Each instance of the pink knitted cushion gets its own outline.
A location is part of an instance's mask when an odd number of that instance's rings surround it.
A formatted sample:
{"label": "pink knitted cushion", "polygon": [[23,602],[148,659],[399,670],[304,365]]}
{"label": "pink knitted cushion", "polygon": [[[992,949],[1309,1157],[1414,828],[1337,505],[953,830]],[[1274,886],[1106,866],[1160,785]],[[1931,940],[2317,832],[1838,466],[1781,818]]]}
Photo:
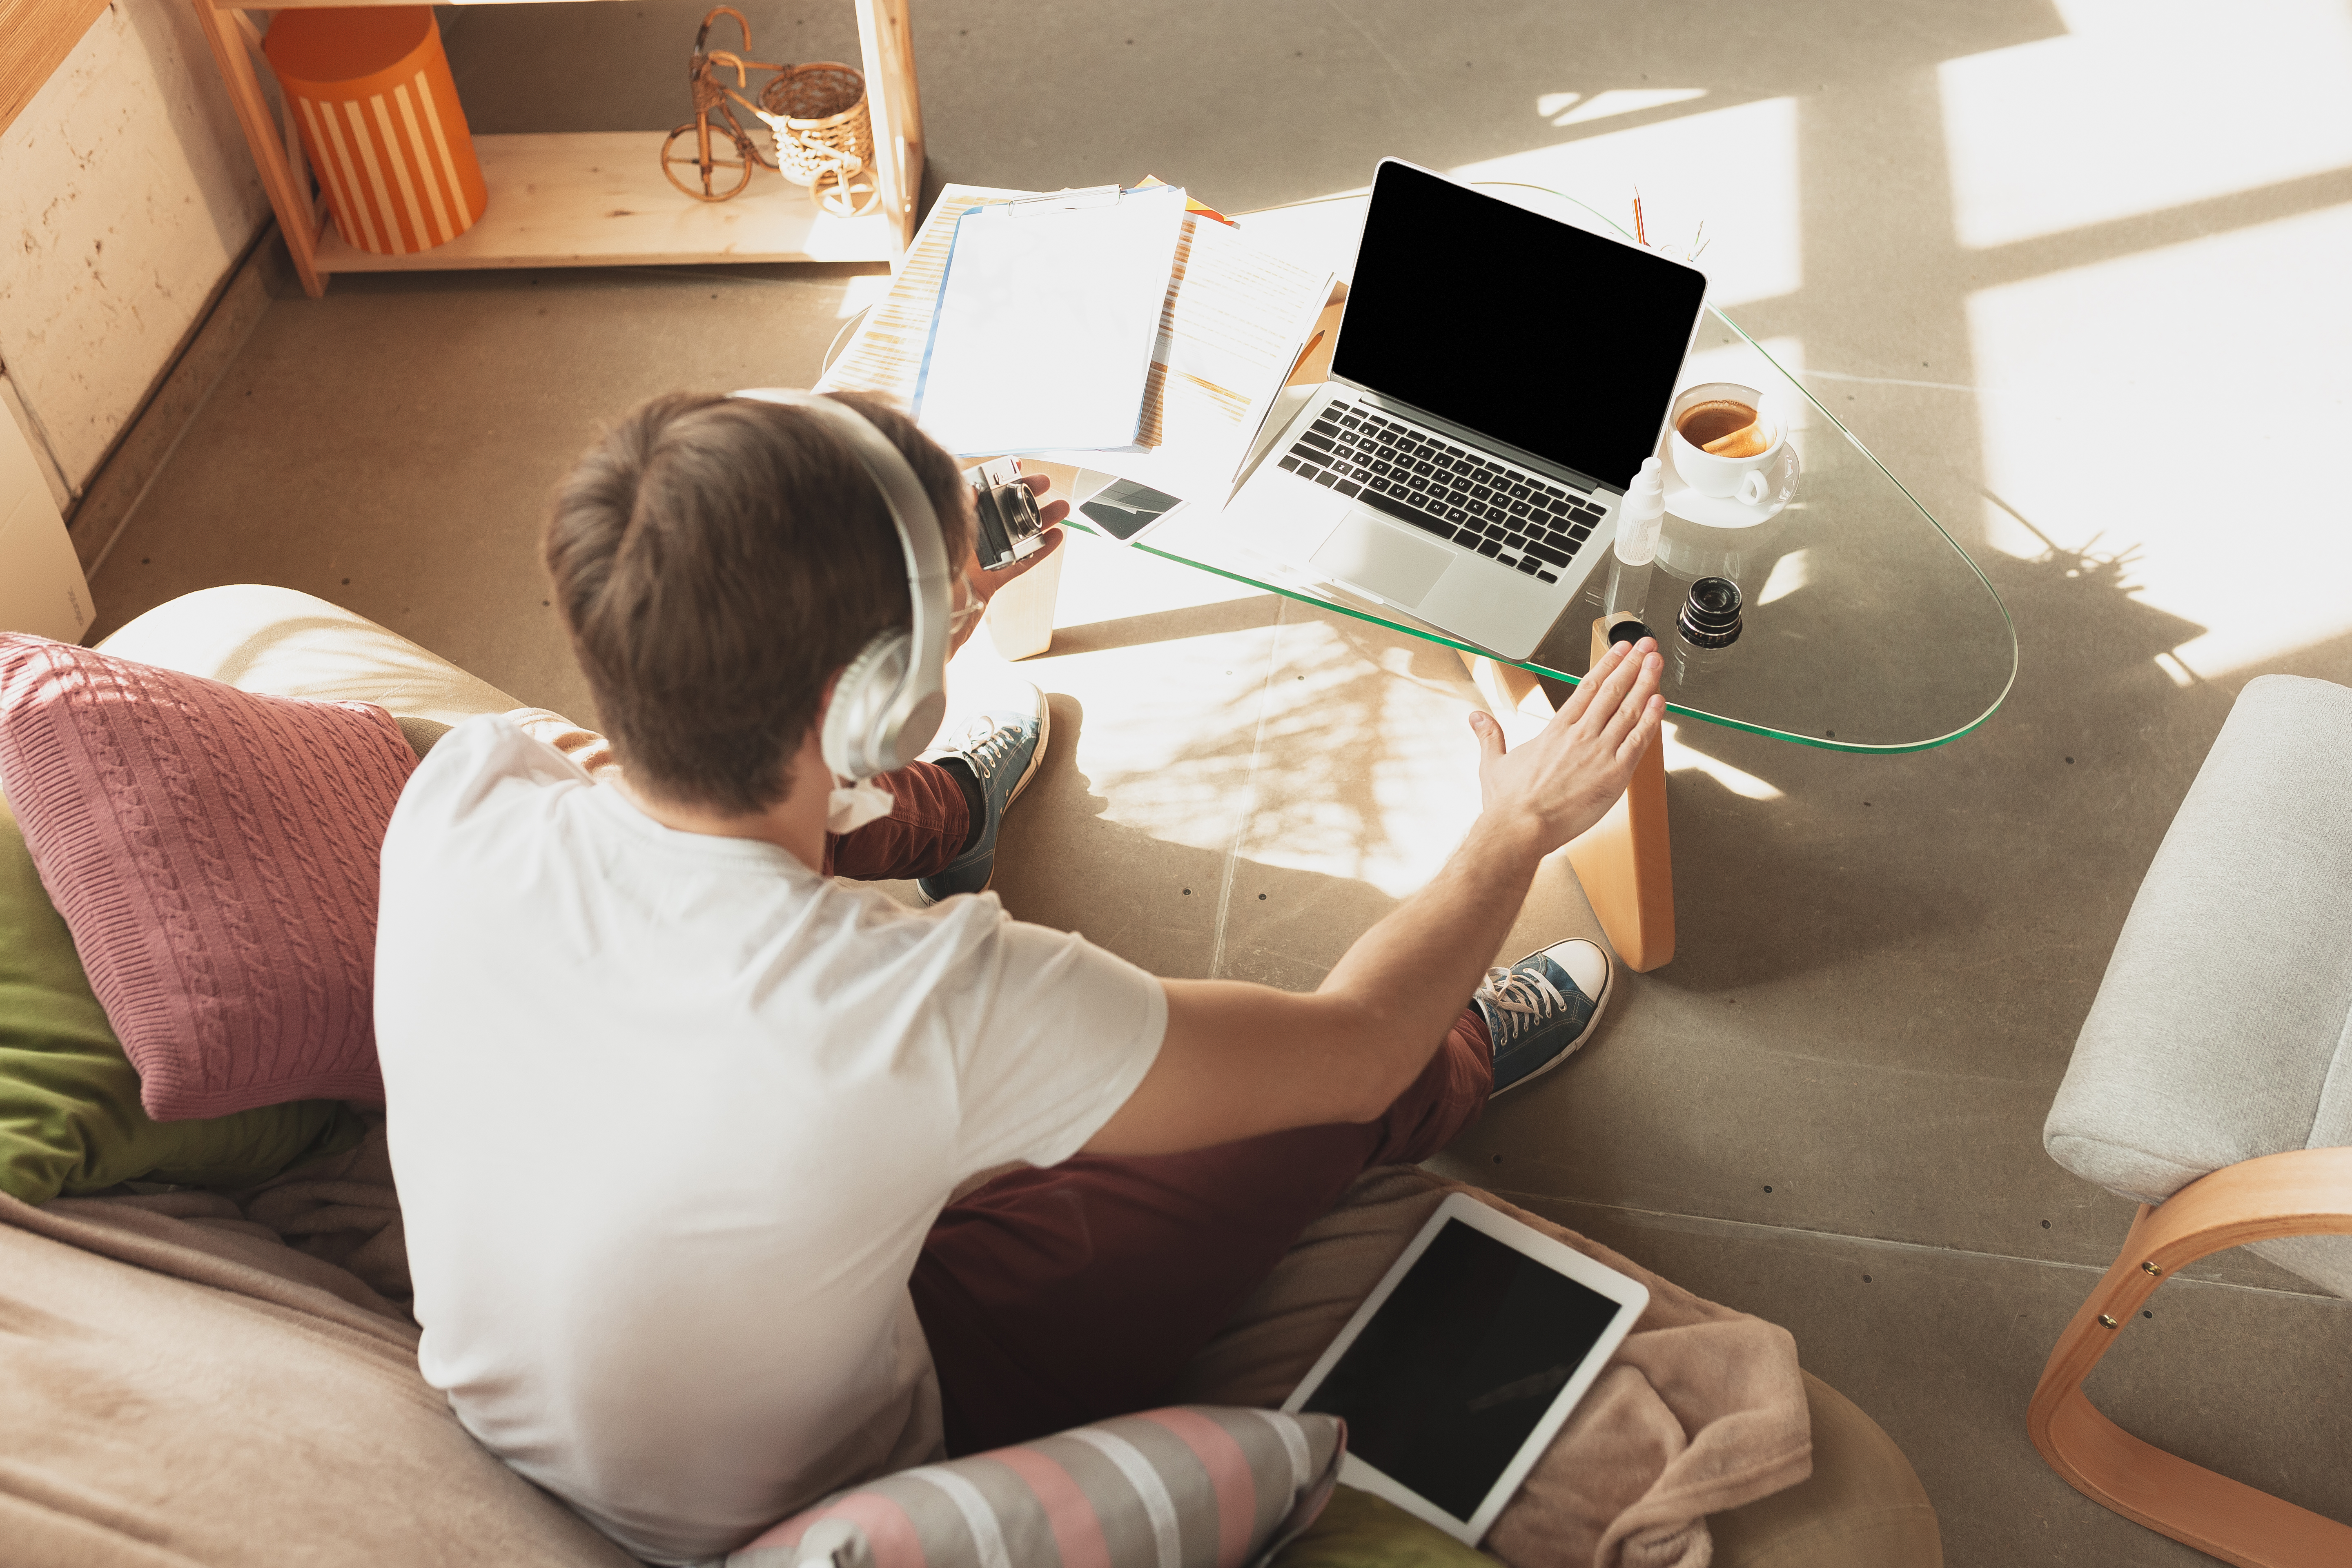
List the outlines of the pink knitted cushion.
{"label": "pink knitted cushion", "polygon": [[93,987],[141,1079],[142,1105],[155,1121],[214,1117],[273,1103],[316,1099],[383,1100],[373,1040],[372,987],[381,847],[389,818],[415,758],[389,713],[373,705],[273,697],[26,635],[0,633],[0,774],[43,882],[68,926]]}

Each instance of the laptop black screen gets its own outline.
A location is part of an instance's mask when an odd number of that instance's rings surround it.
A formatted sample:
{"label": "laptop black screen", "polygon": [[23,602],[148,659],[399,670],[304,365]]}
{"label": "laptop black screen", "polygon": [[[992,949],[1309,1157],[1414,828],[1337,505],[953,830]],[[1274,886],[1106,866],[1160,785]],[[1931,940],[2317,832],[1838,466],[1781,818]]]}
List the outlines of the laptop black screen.
{"label": "laptop black screen", "polygon": [[1449,1219],[1305,1403],[1305,1409],[1340,1415],[1349,1425],[1349,1447],[1359,1458],[1466,1522],[1613,1318],[1618,1303],[1456,1219]]}
{"label": "laptop black screen", "polygon": [[1620,242],[1601,237],[1404,164],[1384,161],[1377,173],[1332,374],[1622,489],[1654,450],[1704,293],[1703,273]]}

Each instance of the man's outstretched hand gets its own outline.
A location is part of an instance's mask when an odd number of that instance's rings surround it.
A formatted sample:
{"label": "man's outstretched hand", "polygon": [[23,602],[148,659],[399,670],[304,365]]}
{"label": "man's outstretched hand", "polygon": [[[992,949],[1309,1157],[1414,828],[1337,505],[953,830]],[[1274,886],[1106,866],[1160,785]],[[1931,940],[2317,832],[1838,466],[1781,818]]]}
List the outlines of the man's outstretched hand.
{"label": "man's outstretched hand", "polygon": [[1601,819],[1622,793],[1663,720],[1662,660],[1647,637],[1629,649],[1613,647],[1538,736],[1509,750],[1494,718],[1475,713],[1485,811],[1439,875],[1355,942],[1312,994],[1296,994],[1236,981],[1166,980],[1167,1029],[1158,1059],[1134,1094],[1086,1146],[1096,1154],[1158,1154],[1247,1138],[1286,1128],[1373,1121],[1418,1077],[1507,939],[1541,858]]}
{"label": "man's outstretched hand", "polygon": [[1646,637],[1633,645],[1614,644],[1538,736],[1515,749],[1507,749],[1499,722],[1484,711],[1469,717],[1482,749],[1479,769],[1485,811],[1507,821],[1523,822],[1537,837],[1543,854],[1558,847],[1596,824],[1623,791],[1645,749],[1655,742],[1665,703],[1657,691],[1664,664],[1654,640]]}

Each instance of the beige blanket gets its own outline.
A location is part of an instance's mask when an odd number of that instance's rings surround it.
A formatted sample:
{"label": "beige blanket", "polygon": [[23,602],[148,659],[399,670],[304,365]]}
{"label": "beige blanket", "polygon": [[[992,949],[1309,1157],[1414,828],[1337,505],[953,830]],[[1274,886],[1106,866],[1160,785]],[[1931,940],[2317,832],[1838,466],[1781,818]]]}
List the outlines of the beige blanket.
{"label": "beige blanket", "polygon": [[1388,1167],[1360,1178],[1341,1207],[1308,1229],[1267,1281],[1190,1367],[1181,1398],[1202,1403],[1276,1405],[1285,1398],[1447,1193],[1464,1190],[1649,1287],[1650,1308],[1482,1543],[1513,1568],[1706,1568],[1712,1550],[1705,1518],[1803,1481],[1812,1464],[1807,1400],[1792,1338],[1780,1328],[1699,1299],[1594,1242],[1487,1194],[1408,1167]]}
{"label": "beige blanket", "polygon": [[[184,1568],[188,1564],[626,1564],[628,1557],[477,1446],[416,1373],[405,1257],[380,1126],[363,1144],[245,1192],[62,1200],[37,1209],[0,1195],[0,1536],[10,1568]],[[1652,1306],[1486,1543],[1514,1568],[1705,1568],[1710,1545],[1703,1517],[1801,1481],[1810,1464],[1805,1395],[1785,1331],[1699,1300],[1573,1234],[1522,1213],[1519,1216],[1648,1284]],[[1414,1169],[1390,1169],[1362,1178],[1340,1210],[1316,1225],[1190,1371],[1186,1401],[1277,1404],[1451,1186]]]}
{"label": "beige blanket", "polygon": [[[365,1262],[365,1226],[321,1251],[296,1252],[247,1215],[269,1196],[257,1193],[247,1210],[211,1194],[58,1201],[38,1209],[0,1194],[0,1559],[13,1568],[374,1568],[385,1564],[499,1564],[502,1568],[625,1568],[634,1560],[478,1446],[415,1371],[415,1326],[374,1287],[320,1255],[346,1243]],[[334,1202],[316,1194],[290,1201],[312,1225]]]}

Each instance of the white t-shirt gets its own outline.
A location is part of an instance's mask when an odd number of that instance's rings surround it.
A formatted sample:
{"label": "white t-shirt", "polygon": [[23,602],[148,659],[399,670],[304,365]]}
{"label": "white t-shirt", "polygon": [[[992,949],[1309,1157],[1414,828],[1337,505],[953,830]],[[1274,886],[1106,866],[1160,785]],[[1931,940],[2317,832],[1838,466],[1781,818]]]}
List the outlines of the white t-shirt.
{"label": "white t-shirt", "polygon": [[1073,1155],[1132,1093],[1156,1057],[1166,1023],[1164,994],[1155,978],[1075,936],[1016,921],[987,893],[919,912],[819,876],[778,847],[668,830],[502,716],[472,720],[444,736],[404,789],[384,846],[375,1015],[425,1375],[479,1440],[642,1557],[684,1563],[726,1551],[834,1489],[938,1456],[939,1394],[907,1285],[928,1229],[958,1180],[1007,1161],[1050,1164]]}

